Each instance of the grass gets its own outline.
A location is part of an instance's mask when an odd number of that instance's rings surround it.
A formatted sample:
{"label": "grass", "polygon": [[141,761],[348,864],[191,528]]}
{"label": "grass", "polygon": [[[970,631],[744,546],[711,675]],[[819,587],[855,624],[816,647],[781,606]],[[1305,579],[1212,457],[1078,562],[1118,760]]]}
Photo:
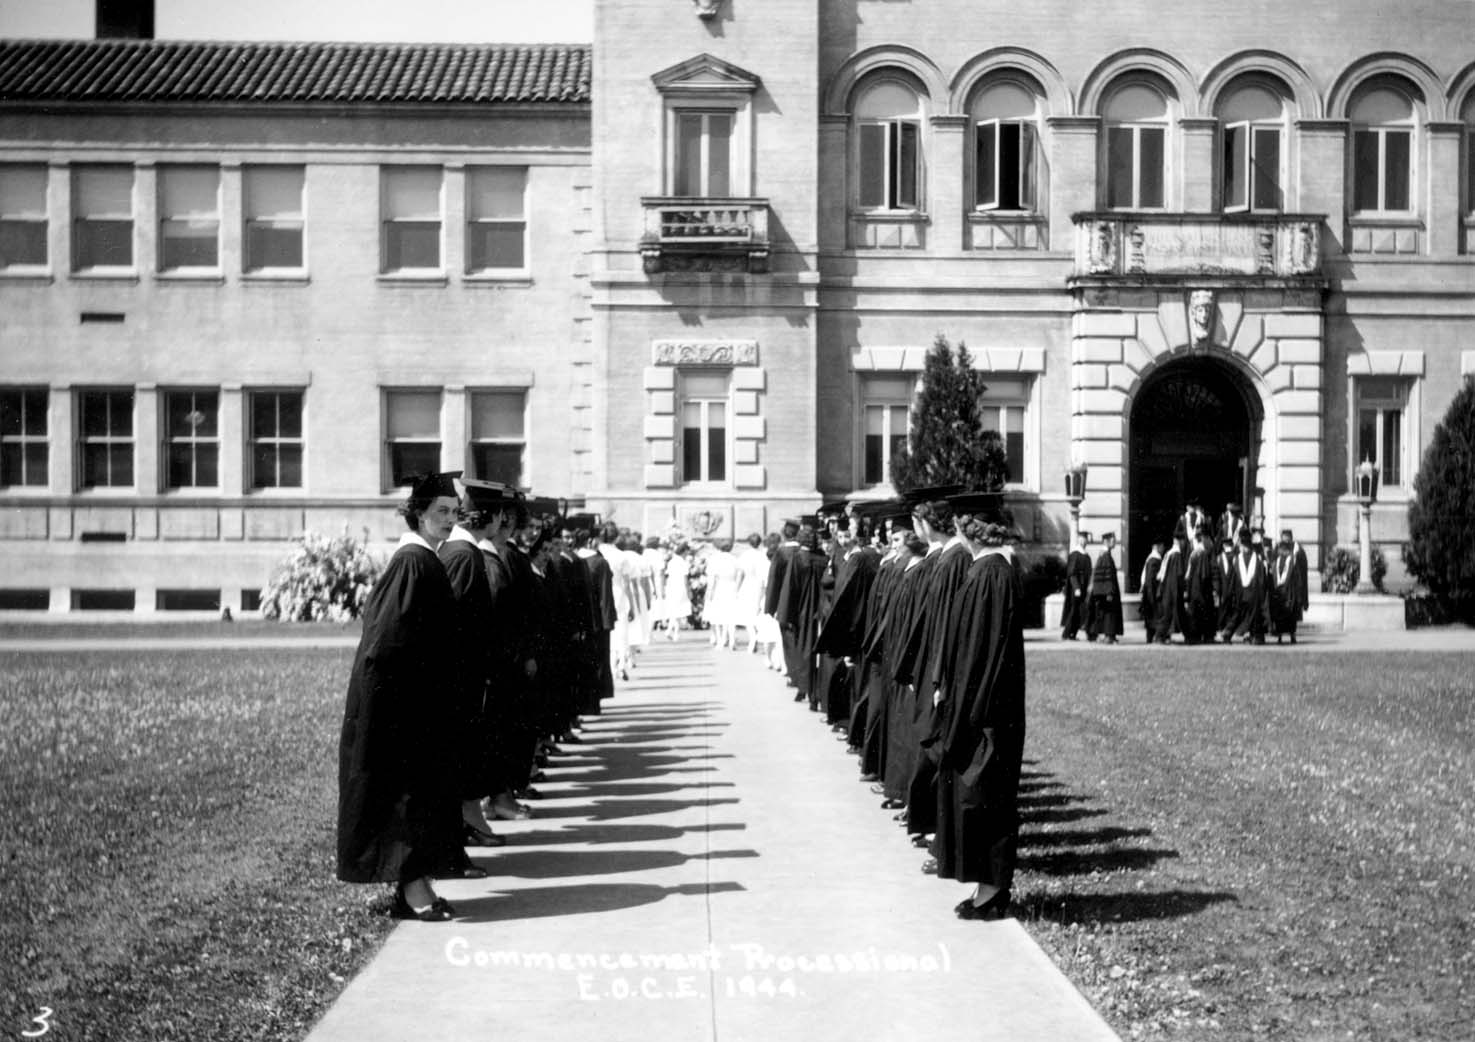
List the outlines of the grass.
{"label": "grass", "polygon": [[1152,649],[1034,656],[1030,663],[1028,773],[1024,781],[1019,913],[1035,937],[1125,1039],[1465,1040],[1475,1019],[1475,929],[1468,908],[1475,889],[1475,663],[1469,655],[1309,654],[1273,649]]}
{"label": "grass", "polygon": [[[1018,907],[1027,928],[1125,1039],[1465,1040],[1475,1015],[1475,930],[1467,908],[1475,889],[1475,700],[1470,655],[1231,649],[1117,649],[1033,654]],[[336,744],[351,649],[309,648],[1,654],[0,829],[0,1033],[19,1034],[47,1006],[57,1039],[274,1041],[302,1037],[391,926],[370,907],[380,888],[345,887],[332,879]]]}
{"label": "grass", "polygon": [[301,1037],[388,931],[389,921],[370,912],[367,890],[333,882],[336,741],[351,651],[301,650],[0,655],[0,690],[6,691],[5,724],[0,733],[0,805],[6,825],[0,843],[0,890],[7,900],[0,926],[0,1024],[8,1038],[48,1006],[55,1038],[108,1040],[277,1040]]}
{"label": "grass", "polygon": [[141,622],[116,620],[104,621],[78,621],[74,617],[63,620],[0,620],[0,640],[93,638],[112,640],[139,638],[206,638],[218,640],[261,637],[311,639],[346,637],[357,638],[361,624],[356,620],[349,623],[285,623],[257,618],[244,618],[228,623],[212,619],[159,619]]}

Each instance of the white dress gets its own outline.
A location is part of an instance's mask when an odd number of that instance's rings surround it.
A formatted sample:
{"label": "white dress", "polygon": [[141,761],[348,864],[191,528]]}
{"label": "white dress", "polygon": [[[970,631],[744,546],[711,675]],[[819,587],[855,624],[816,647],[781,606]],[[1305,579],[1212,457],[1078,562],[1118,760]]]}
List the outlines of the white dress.
{"label": "white dress", "polygon": [[664,601],[666,555],[665,551],[657,548],[646,548],[641,555],[650,573],[652,585],[652,594],[650,610],[650,618],[654,620],[663,620],[667,618]]}
{"label": "white dress", "polygon": [[738,593],[738,600],[732,625],[747,627],[750,632],[756,634],[764,606],[770,562],[765,550],[750,547],[736,558],[741,578]]}
{"label": "white dress", "polygon": [[707,585],[702,618],[710,625],[731,625],[736,622],[739,609],[739,584],[741,580],[741,572],[737,561],[730,552],[717,551],[707,558]]}
{"label": "white dress", "polygon": [[610,648],[612,654],[618,661],[630,647],[631,625],[630,619],[633,612],[633,603],[631,595],[632,571],[625,552],[616,548],[611,544],[603,543],[598,546],[599,553],[605,558],[611,570],[612,588],[615,613],[615,623],[610,633]]}
{"label": "white dress", "polygon": [[634,617],[630,625],[629,639],[632,646],[646,646],[650,643],[651,609],[650,591],[653,585],[650,562],[643,553],[631,550],[625,552],[628,570],[632,578],[632,595],[634,603]]}
{"label": "white dress", "polygon": [[687,618],[691,612],[691,604],[687,581],[690,568],[686,559],[682,554],[673,553],[665,568],[664,617],[669,620],[679,620]]}

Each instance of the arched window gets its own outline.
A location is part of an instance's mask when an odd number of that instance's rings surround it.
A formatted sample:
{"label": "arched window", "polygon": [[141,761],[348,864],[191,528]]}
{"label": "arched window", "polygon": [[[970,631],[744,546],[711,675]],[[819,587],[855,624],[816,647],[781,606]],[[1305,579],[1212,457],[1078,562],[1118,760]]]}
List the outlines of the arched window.
{"label": "arched window", "polygon": [[918,93],[907,84],[897,79],[886,77],[877,80],[862,90],[855,107],[857,205],[864,210],[916,210],[922,207],[922,102]]}
{"label": "arched window", "polygon": [[1471,96],[1465,103],[1462,115],[1464,149],[1463,149],[1465,196],[1463,203],[1464,214],[1475,216],[1475,92]]}
{"label": "arched window", "polygon": [[1273,83],[1257,81],[1245,83],[1228,93],[1219,107],[1218,114],[1222,130],[1221,149],[1222,208],[1228,212],[1258,211],[1277,212],[1284,210],[1287,161],[1286,148],[1289,102],[1284,92]]}
{"label": "arched window", "polygon": [[1352,125],[1352,204],[1354,212],[1367,214],[1390,213],[1408,213],[1414,209],[1414,144],[1417,125],[1417,110],[1412,96],[1397,85],[1384,83],[1367,88],[1354,99],[1349,112]]}
{"label": "arched window", "polygon": [[1022,80],[1003,79],[986,86],[976,94],[970,109],[974,135],[974,204],[977,209],[991,211],[1033,211],[1038,209],[1039,191],[1039,132],[1041,105],[1039,93]]}
{"label": "arched window", "polygon": [[1106,127],[1106,207],[1113,209],[1161,209],[1167,207],[1168,159],[1168,131],[1171,113],[1168,98],[1155,87],[1138,81],[1120,87],[1109,96],[1104,107]]}

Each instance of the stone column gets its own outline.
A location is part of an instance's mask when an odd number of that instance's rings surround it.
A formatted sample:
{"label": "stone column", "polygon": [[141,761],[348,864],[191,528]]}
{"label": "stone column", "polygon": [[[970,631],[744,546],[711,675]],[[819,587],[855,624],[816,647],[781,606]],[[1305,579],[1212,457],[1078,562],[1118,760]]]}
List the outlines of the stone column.
{"label": "stone column", "polygon": [[141,383],[136,386],[134,416],[134,432],[135,490],[138,495],[151,497],[157,495],[162,485],[162,476],[160,468],[161,442],[160,419],[160,397],[157,385],[150,383]]}
{"label": "stone column", "polygon": [[827,114],[819,117],[818,163],[819,179],[817,198],[818,246],[821,251],[838,251],[846,248],[848,237],[848,220],[849,204],[847,147],[848,141],[849,117],[844,114]]}
{"label": "stone column", "polygon": [[965,185],[964,146],[969,118],[963,114],[944,114],[931,116],[933,156],[929,166],[932,171],[927,208],[931,223],[929,243],[934,252],[953,253],[963,250],[963,222]]}
{"label": "stone column", "polygon": [[226,384],[221,387],[218,421],[219,464],[218,479],[221,498],[239,498],[244,494],[245,478],[245,453],[249,451],[247,425],[244,414],[244,392],[240,384]]}
{"label": "stone column", "polygon": [[460,385],[449,385],[444,388],[442,403],[442,422],[441,468],[446,471],[462,470],[467,477],[483,477],[474,473],[469,451],[467,389]]}
{"label": "stone column", "polygon": [[241,165],[237,160],[221,166],[220,212],[221,216],[220,237],[220,267],[223,277],[228,281],[239,277],[244,268],[242,233],[243,194]]}
{"label": "stone column", "polygon": [[1097,210],[1097,143],[1100,121],[1096,116],[1052,116],[1046,120],[1049,130],[1049,163],[1050,177],[1048,209],[1049,241],[1053,250],[1072,249],[1075,239],[1072,214]]}
{"label": "stone column", "polygon": [[465,225],[466,173],[463,164],[447,164],[443,173],[443,220],[442,239],[444,254],[443,260],[444,270],[449,277],[458,279],[466,273],[465,250]]}

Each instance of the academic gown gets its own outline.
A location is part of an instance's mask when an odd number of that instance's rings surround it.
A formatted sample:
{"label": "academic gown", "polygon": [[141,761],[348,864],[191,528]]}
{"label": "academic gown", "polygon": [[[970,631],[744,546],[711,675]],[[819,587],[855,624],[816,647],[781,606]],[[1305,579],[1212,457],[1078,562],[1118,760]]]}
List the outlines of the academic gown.
{"label": "academic gown", "polygon": [[456,722],[453,633],[454,597],[443,566],[427,543],[402,540],[367,599],[363,612],[363,630],[349,681],[339,748],[337,832],[337,876],[345,882],[398,882],[451,872],[466,856],[460,844],[461,818],[453,756]]}
{"label": "academic gown", "polygon": [[1216,621],[1216,632],[1223,633],[1230,629],[1231,618],[1234,610],[1232,599],[1232,576],[1234,553],[1226,554],[1222,552],[1215,552],[1213,565],[1214,589],[1217,606]]}
{"label": "academic gown", "polygon": [[1088,554],[1079,550],[1072,550],[1066,561],[1066,577],[1061,622],[1063,639],[1074,640],[1079,630],[1087,625],[1087,602],[1092,576],[1092,563]]}
{"label": "academic gown", "polygon": [[1154,550],[1145,561],[1141,575],[1140,590],[1139,615],[1148,628],[1148,639],[1151,641],[1156,618],[1157,600],[1157,590],[1159,582],[1159,573],[1162,557]]}
{"label": "academic gown", "polygon": [[1273,631],[1278,638],[1284,635],[1295,636],[1298,624],[1309,604],[1308,579],[1308,562],[1305,551],[1296,543],[1290,551],[1283,550],[1278,554],[1274,563],[1274,586],[1272,604],[1272,617]]}
{"label": "academic gown", "polygon": [[[825,673],[826,659],[829,667],[829,680],[824,701],[827,720],[830,724],[849,723],[852,705],[859,697],[862,651],[871,589],[877,574],[880,555],[868,546],[853,550],[843,561],[836,581],[830,609],[821,627],[816,647],[821,656],[821,683]],[[853,664],[848,667],[844,663],[847,658]]]}
{"label": "academic gown", "polygon": [[538,666],[527,684],[532,711],[531,722],[535,736],[561,734],[567,727],[567,722],[559,718],[557,688],[559,672],[558,666],[564,656],[558,654],[553,638],[553,626],[557,611],[557,585],[546,573],[539,574],[529,563],[529,586],[525,621],[526,649],[529,656]]}
{"label": "academic gown", "polygon": [[582,714],[595,715],[600,714],[599,681],[593,649],[596,624],[590,583],[591,573],[581,559],[566,550],[553,558],[553,569],[564,589],[565,599],[565,616],[563,628],[566,635],[564,653],[568,655],[568,696],[570,703],[570,720]]}
{"label": "academic gown", "polygon": [[482,551],[465,530],[457,527],[437,551],[456,601],[451,623],[452,662],[457,704],[456,755],[459,796],[464,801],[497,794],[503,788],[504,766],[499,755],[499,731],[507,722],[490,697],[500,678],[496,676],[503,650],[504,635],[494,627],[492,593]]}
{"label": "academic gown", "polygon": [[1227,631],[1230,638],[1247,636],[1255,642],[1262,642],[1269,623],[1269,597],[1267,569],[1262,559],[1252,551],[1242,550],[1234,555],[1229,576],[1232,608]]}
{"label": "academic gown", "polygon": [[1185,638],[1190,643],[1200,643],[1212,641],[1216,630],[1217,619],[1213,593],[1216,566],[1211,554],[1197,547],[1190,554],[1186,581]]}
{"label": "academic gown", "polygon": [[851,716],[850,745],[862,747],[861,774],[880,776],[882,770],[888,689],[882,668],[884,637],[895,592],[907,559],[903,556],[883,556],[878,564],[876,576],[871,588],[859,661],[859,700]]}
{"label": "academic gown", "polygon": [[594,624],[590,639],[591,647],[589,653],[595,691],[593,712],[598,712],[598,701],[614,696],[614,686],[610,647],[611,633],[617,621],[617,613],[613,591],[614,577],[607,559],[596,550],[586,549],[578,553],[589,573],[590,583],[591,608]]}
{"label": "academic gown", "polygon": [[[797,542],[785,542],[776,547],[771,559],[765,598],[764,613],[777,618],[779,599],[783,591],[784,579],[789,565],[799,548]],[[786,674],[790,683],[797,686],[798,681],[795,675],[794,665],[795,659],[791,635],[780,625],[780,641],[786,668]]]}
{"label": "academic gown", "polygon": [[927,575],[919,579],[927,585],[920,591],[923,625],[910,636],[900,664],[900,671],[908,676],[913,690],[913,725],[918,754],[909,785],[907,798],[908,832],[917,834],[934,832],[936,825],[936,782],[940,751],[938,744],[944,725],[944,707],[935,705],[933,695],[941,681],[943,649],[949,644],[948,633],[953,605],[973,563],[973,553],[962,542],[955,542],[929,557],[936,562]]}
{"label": "academic gown", "polygon": [[1189,631],[1183,611],[1184,598],[1184,564],[1181,548],[1175,541],[1162,558],[1157,571],[1156,600],[1156,610],[1151,623],[1151,633],[1154,640],[1161,643],[1170,643],[1173,633],[1178,632],[1187,635]]}
{"label": "academic gown", "polygon": [[776,610],[781,631],[789,635],[793,649],[793,655],[789,662],[799,694],[806,696],[814,708],[818,706],[815,692],[816,642],[818,638],[823,576],[827,563],[825,556],[817,551],[799,549],[793,556],[784,572],[783,583]]}
{"label": "academic gown", "polygon": [[988,552],[975,561],[958,596],[949,646],[955,650],[942,678],[948,707],[938,785],[935,849],[939,878],[982,883],[1007,892],[1015,869],[1019,825],[1017,803],[1025,737],[1025,670],[1020,581],[1012,562],[1003,553]]}
{"label": "academic gown", "polygon": [[1115,561],[1110,551],[1104,549],[1097,559],[1092,573],[1087,612],[1088,637],[1093,640],[1098,636],[1114,638],[1121,636],[1124,627],[1120,589],[1117,577]]}
{"label": "academic gown", "polygon": [[527,787],[534,767],[537,740],[541,732],[535,691],[528,676],[527,663],[533,659],[530,610],[534,575],[529,557],[515,545],[507,542],[501,552],[506,584],[498,591],[494,625],[502,636],[505,652],[501,674],[504,687],[496,696],[506,722],[502,729],[504,758],[510,788],[515,791]]}
{"label": "academic gown", "polygon": [[914,697],[910,684],[897,681],[907,638],[919,612],[926,610],[922,597],[925,573],[923,556],[905,568],[894,596],[884,637],[882,668],[888,685],[887,694],[885,752],[882,776],[886,798],[902,803],[906,802],[920,748],[915,740]]}

